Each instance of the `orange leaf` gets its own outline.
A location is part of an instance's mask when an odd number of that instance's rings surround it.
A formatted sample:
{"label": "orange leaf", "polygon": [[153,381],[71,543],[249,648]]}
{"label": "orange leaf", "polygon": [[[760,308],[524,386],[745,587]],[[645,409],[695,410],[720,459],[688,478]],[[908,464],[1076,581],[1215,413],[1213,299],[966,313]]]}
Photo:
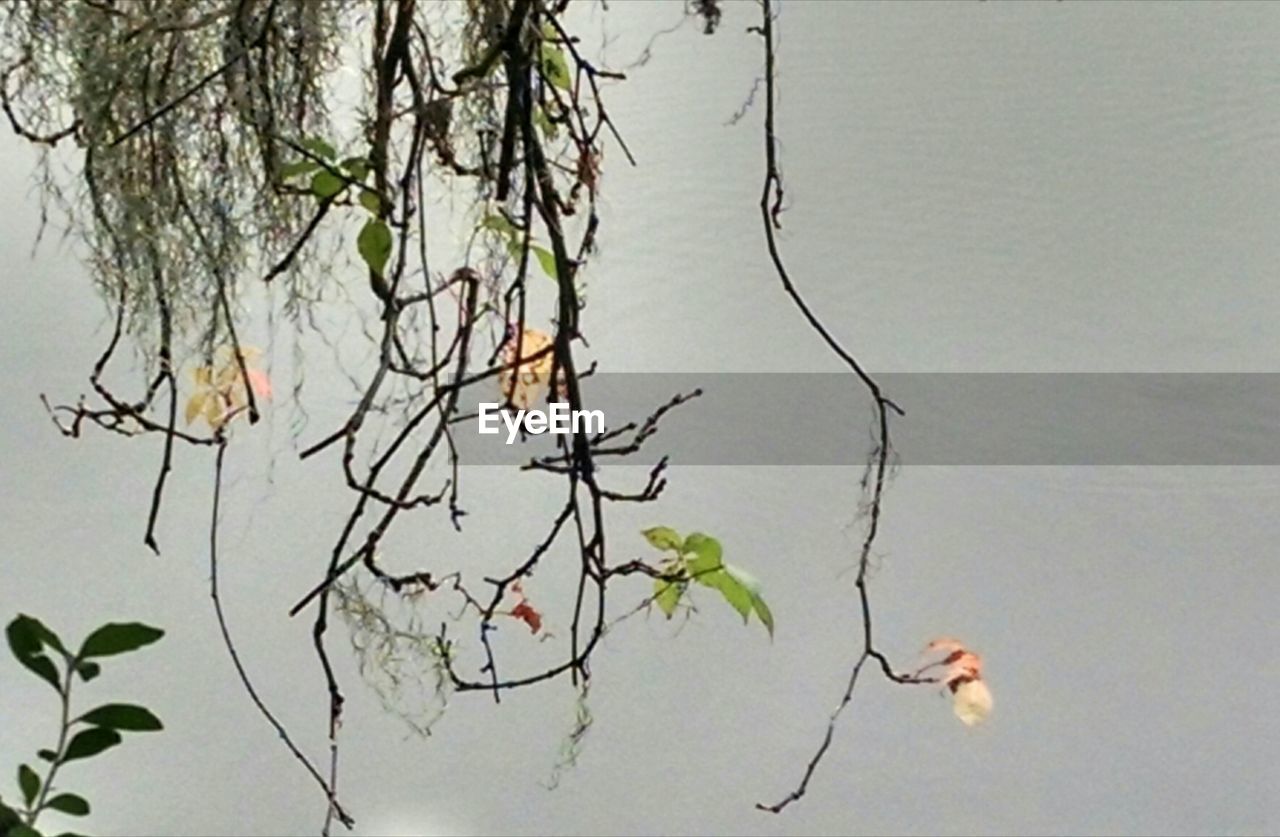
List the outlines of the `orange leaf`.
{"label": "orange leaf", "polygon": [[[519,368],[506,369],[499,375],[500,393],[519,409],[528,409],[539,401],[547,389],[553,365],[553,352],[549,351],[533,360],[528,359],[550,348],[553,342],[552,338],[543,332],[526,327],[519,342]],[[517,348],[515,339],[507,339],[501,354],[501,362],[505,365],[517,363]]]}

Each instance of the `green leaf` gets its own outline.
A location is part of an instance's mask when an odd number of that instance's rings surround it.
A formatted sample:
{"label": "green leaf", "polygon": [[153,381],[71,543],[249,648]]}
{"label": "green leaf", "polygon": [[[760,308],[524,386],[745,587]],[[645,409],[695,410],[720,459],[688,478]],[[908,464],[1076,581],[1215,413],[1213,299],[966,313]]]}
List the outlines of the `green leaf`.
{"label": "green leaf", "polygon": [[11,829],[20,824],[20,819],[16,811],[9,807],[0,798],[0,835],[7,835],[11,833]]}
{"label": "green leaf", "polygon": [[655,590],[654,601],[669,620],[673,616],[676,608],[685,591],[685,582],[670,582],[659,579],[655,583]]}
{"label": "green leaf", "polygon": [[683,554],[692,554],[699,558],[716,565],[721,564],[722,554],[722,547],[718,540],[699,532],[695,532],[686,537],[680,549]]}
{"label": "green leaf", "polygon": [[353,179],[364,182],[371,170],[368,160],[363,157],[349,157],[343,160],[340,165]]}
{"label": "green leaf", "polygon": [[18,783],[24,799],[25,804],[29,808],[39,791],[40,785],[40,778],[32,768],[25,764],[21,764],[18,769]]}
{"label": "green leaf", "polygon": [[518,230],[507,218],[499,214],[494,213],[486,216],[481,223],[481,228],[488,229],[497,233],[507,239],[509,249],[518,237]]}
{"label": "green leaf", "polygon": [[679,550],[682,543],[680,535],[673,529],[663,526],[657,526],[643,530],[642,534],[653,547],[660,550]]}
{"label": "green leaf", "polygon": [[557,45],[543,41],[541,48],[542,71],[545,78],[553,85],[567,91],[571,89],[571,80],[570,71],[563,52]]}
{"label": "green leaf", "polygon": [[346,187],[346,182],[328,170],[320,170],[313,175],[311,182],[311,191],[317,198],[324,199],[334,197],[343,191]]}
{"label": "green leaf", "polygon": [[750,591],[740,583],[725,568],[701,577],[709,587],[716,589],[733,608],[742,616],[744,623],[746,623],[752,610],[752,596]]}
{"label": "green leaf", "polygon": [[303,139],[300,144],[309,151],[317,156],[327,160],[334,160],[336,157],[336,152],[332,145],[320,138],[316,137]]}
{"label": "green leaf", "polygon": [[752,603],[756,613],[761,622],[766,626],[771,639],[774,634],[774,622],[772,614],[770,610],[764,601],[759,595],[753,594],[752,599]]}
{"label": "green leaf", "polygon": [[38,757],[43,760],[51,763],[57,760],[57,753],[48,749],[42,749],[37,752]]}
{"label": "green leaf", "polygon": [[512,262],[517,264],[521,262],[522,254],[521,242],[514,236],[507,239],[507,248],[509,256]]}
{"label": "green leaf", "polygon": [[19,823],[10,827],[6,833],[6,837],[42,837],[41,833],[26,824]]}
{"label": "green leaf", "polygon": [[284,165],[280,168],[279,175],[280,179],[286,179],[297,176],[310,173],[320,168],[319,164],[309,159],[305,159]]}
{"label": "green leaf", "polygon": [[758,595],[761,586],[759,580],[745,570],[735,565],[726,563],[724,566],[726,572],[732,576],[736,582],[749,591],[753,595]]}
{"label": "green leaf", "polygon": [[723,568],[724,579],[717,588],[743,616],[746,621],[751,611],[755,612],[768,631],[771,638],[774,632],[774,622],[772,614],[761,594],[761,584],[755,577],[742,568],[726,563]]}
{"label": "green leaf", "polygon": [[133,651],[157,641],[164,635],[164,631],[141,623],[109,623],[95,630],[85,641],[78,655],[80,659],[109,656]]}
{"label": "green leaf", "polygon": [[376,192],[366,189],[361,191],[358,199],[360,204],[365,207],[368,211],[376,215],[380,212],[382,203],[381,199]]}
{"label": "green leaf", "polygon": [[20,614],[6,627],[6,635],[11,652],[18,662],[42,678],[56,689],[60,690],[58,672],[52,660],[42,652],[46,635],[53,636],[40,622],[32,617]]}
{"label": "green leaf", "polygon": [[157,731],[163,729],[162,723],[154,714],[144,707],[130,704],[113,703],[101,706],[81,716],[78,720],[82,722],[111,729],[129,731]]}
{"label": "green leaf", "polygon": [[89,661],[84,661],[76,663],[76,671],[80,676],[84,682],[89,682],[98,676],[101,672],[101,667],[96,663]]}
{"label": "green leaf", "polygon": [[22,664],[42,678],[56,689],[61,690],[57,670],[54,664],[46,655],[36,654],[19,660]]}
{"label": "green leaf", "polygon": [[44,644],[53,648],[64,656],[70,656],[60,639],[53,631],[43,624],[40,620],[29,616],[24,617],[29,623],[37,638]]}
{"label": "green leaf", "polygon": [[78,795],[67,793],[62,793],[45,802],[47,807],[65,814],[76,816],[87,816],[90,812],[90,807],[87,801]]}
{"label": "green leaf", "polygon": [[723,566],[718,547],[714,550],[708,546],[702,553],[694,553],[694,557],[686,562],[687,569],[691,579],[706,586],[718,589],[717,575],[721,574]]}
{"label": "green leaf", "polygon": [[534,111],[533,116],[533,120],[536,126],[547,140],[553,140],[557,138],[558,134],[558,129],[555,123],[551,120],[543,107],[537,107]]}
{"label": "green leaf", "polygon": [[558,272],[556,268],[556,261],[553,253],[545,248],[535,245],[531,245],[530,248],[537,258],[541,268],[545,274],[554,280],[558,280]]}
{"label": "green leaf", "polygon": [[392,252],[392,235],[387,225],[379,219],[370,219],[364,225],[357,238],[357,245],[359,253],[371,270],[381,277]]}
{"label": "green leaf", "polygon": [[100,727],[95,727],[80,732],[73,737],[63,756],[62,761],[66,762],[91,757],[121,743],[122,739],[118,732],[114,730]]}

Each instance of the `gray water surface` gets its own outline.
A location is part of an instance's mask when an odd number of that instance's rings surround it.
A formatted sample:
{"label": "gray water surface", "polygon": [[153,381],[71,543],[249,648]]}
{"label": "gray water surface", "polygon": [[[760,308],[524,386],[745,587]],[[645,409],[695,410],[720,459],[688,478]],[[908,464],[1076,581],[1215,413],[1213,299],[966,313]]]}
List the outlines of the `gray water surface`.
{"label": "gray water surface", "polygon": [[[752,809],[789,791],[818,741],[860,639],[850,571],[861,531],[854,517],[860,466],[793,468],[675,464],[663,502],[612,517],[615,557],[645,552],[638,529],[658,523],[716,534],[730,559],[761,577],[779,627],[774,642],[710,599],[682,631],[654,617],[612,633],[594,663],[594,726],[579,764],[553,793],[543,788],[575,710],[567,683],[511,695],[497,708],[485,697],[459,696],[431,740],[413,738],[361,683],[339,628],[333,646],[348,690],[341,793],[365,833],[1273,833],[1280,828],[1277,625],[1280,476],[1273,466],[904,465],[890,486],[872,581],[878,643],[905,667],[931,637],[959,635],[985,656],[997,708],[985,727],[964,729],[938,694],[867,678],[805,800],[777,819]],[[1280,7],[1273,4],[783,3],[780,18],[780,131],[788,200],[781,243],[797,283],[836,334],[877,373],[1280,372],[1275,316],[1280,309]],[[298,833],[318,830],[322,799],[238,688],[208,607],[205,541],[212,463],[181,449],[159,534],[166,553],[155,560],[140,543],[158,449],[94,433],[76,443],[57,436],[36,396],[75,398],[106,334],[103,311],[75,254],[52,237],[27,261],[37,224],[31,152],[11,137],[0,141],[10,211],[5,217],[0,465],[5,545],[0,613],[32,612],[72,637],[108,619],[143,619],[170,632],[146,655],[112,665],[85,698],[136,700],[154,707],[168,729],[68,770],[66,783],[94,801],[93,833]],[[690,25],[653,43],[652,59],[610,92],[610,111],[641,164],[631,170],[614,148],[607,157],[601,257],[590,270],[591,353],[611,373],[838,372],[841,368],[786,300],[765,257],[757,208],[763,164],[759,101],[732,127],[761,69],[755,5],[729,4],[720,33],[708,39]],[[331,462],[298,464],[283,414],[230,455],[223,572],[229,618],[262,693],[315,758],[324,756],[325,699],[305,620],[288,620],[285,608],[318,578],[348,501]],[[530,490],[507,469],[476,469],[466,476],[472,511],[461,539],[441,520],[424,519],[394,544],[409,563],[429,547],[481,563],[532,547],[560,500]],[[0,768],[50,745],[56,707],[43,685],[8,661],[0,663]],[[606,18],[613,64],[625,65],[682,12],[679,4],[613,2]],[[1261,419],[1230,426],[1245,442],[1269,449],[1275,412],[1252,402]],[[568,596],[572,568],[538,575],[546,597]],[[871,415],[844,416],[860,445]],[[512,667],[528,643],[506,630]],[[335,395],[316,416],[340,416],[346,404]],[[306,440],[331,427],[318,417]]]}

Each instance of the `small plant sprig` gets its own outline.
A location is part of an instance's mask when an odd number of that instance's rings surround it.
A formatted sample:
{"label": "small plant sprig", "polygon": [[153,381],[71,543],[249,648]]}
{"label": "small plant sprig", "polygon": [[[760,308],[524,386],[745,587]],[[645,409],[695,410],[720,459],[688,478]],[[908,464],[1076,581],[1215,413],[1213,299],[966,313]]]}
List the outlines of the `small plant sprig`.
{"label": "small plant sprig", "polygon": [[722,546],[715,538],[696,532],[683,538],[670,527],[659,526],[646,529],[642,533],[650,545],[666,553],[659,566],[665,576],[656,580],[652,600],[670,620],[682,600],[686,598],[690,581],[716,590],[742,617],[745,625],[753,611],[773,637],[774,619],[763,598],[760,582],[744,570],[722,560]]}
{"label": "small plant sprig", "polygon": [[95,659],[131,652],[158,641],[164,631],[141,623],[108,623],[91,632],[76,653],[69,652],[57,635],[36,618],[21,614],[5,628],[9,647],[16,660],[55,689],[62,705],[56,748],[39,750],[37,757],[49,765],[43,778],[28,763],[19,765],[16,777],[24,806],[15,810],[0,799],[0,837],[40,837],[35,825],[42,812],[49,810],[73,816],[87,816],[91,810],[88,802],[78,794],[57,791],[54,781],[64,764],[97,755],[122,742],[121,732],[146,732],[162,730],[161,720],[143,706],[121,703],[107,703],[80,715],[71,714],[71,693],[75,674],[85,683],[100,675],[101,669]]}

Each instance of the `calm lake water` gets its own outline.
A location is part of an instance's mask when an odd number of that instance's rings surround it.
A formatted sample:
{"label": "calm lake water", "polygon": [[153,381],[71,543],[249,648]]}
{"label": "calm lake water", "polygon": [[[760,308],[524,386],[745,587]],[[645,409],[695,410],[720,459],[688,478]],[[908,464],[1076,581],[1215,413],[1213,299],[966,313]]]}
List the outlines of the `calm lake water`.
{"label": "calm lake water", "polygon": [[[617,512],[610,527],[615,558],[645,550],[637,530],[658,523],[716,534],[731,559],[761,578],[779,627],[774,642],[710,600],[684,629],[642,618],[611,635],[596,662],[591,706],[597,720],[579,764],[553,793],[544,788],[575,710],[567,683],[513,695],[501,704],[461,695],[431,740],[413,738],[364,686],[334,633],[349,697],[341,792],[366,833],[1120,833],[1274,833],[1280,826],[1275,714],[1280,476],[1274,467],[1198,465],[1001,464],[999,449],[982,466],[904,465],[888,492],[872,587],[880,646],[904,667],[932,636],[956,634],[985,655],[997,707],[987,726],[968,731],[934,692],[866,681],[805,801],[775,819],[752,809],[789,791],[819,739],[860,638],[852,582],[859,467],[676,466],[661,504]],[[780,132],[788,200],[781,243],[796,281],[834,332],[876,373],[1280,372],[1280,234],[1280,6],[1270,4],[780,2]],[[157,450],[101,436],[65,442],[46,421],[37,393],[75,397],[105,336],[103,310],[71,248],[50,240],[27,262],[37,220],[28,149],[0,139],[11,210],[0,227],[8,256],[0,318],[8,393],[0,405],[5,540],[0,612],[31,611],[73,636],[109,618],[146,620],[170,631],[164,643],[94,684],[98,698],[143,701],[166,720],[164,735],[139,739],[66,777],[93,800],[95,833],[294,833],[319,827],[318,795],[236,686],[208,608],[205,540],[211,463],[182,450],[155,560],[139,543]],[[706,38],[692,25],[652,42],[652,57],[611,93],[610,110],[640,163],[632,170],[615,147],[606,158],[602,254],[589,273],[591,354],[611,373],[840,372],[784,296],[766,260],[757,211],[763,162],[758,105],[732,126],[762,68],[755,5],[728,4],[720,33]],[[288,620],[284,610],[319,574],[346,502],[332,462],[298,464],[284,414],[232,456],[225,581],[230,620],[261,690],[316,758],[323,753],[325,707],[306,622]],[[531,547],[558,501],[507,470],[477,469],[465,478],[473,500],[464,537],[426,520],[398,548],[485,559]],[[49,745],[54,705],[33,677],[0,663],[0,765]],[[1223,449],[1271,449],[1280,399],[1252,396],[1231,408],[1189,413]],[[679,3],[613,3],[604,19],[613,66],[631,64],[656,32],[681,19]],[[1138,400],[1154,435],[1187,396],[1157,387]],[[865,455],[870,414],[855,407],[843,414],[855,463]],[[347,392],[318,388],[317,415],[339,415]],[[550,602],[568,590],[569,568],[538,576]],[[1106,427],[1114,403],[1099,397],[1078,415]]]}

